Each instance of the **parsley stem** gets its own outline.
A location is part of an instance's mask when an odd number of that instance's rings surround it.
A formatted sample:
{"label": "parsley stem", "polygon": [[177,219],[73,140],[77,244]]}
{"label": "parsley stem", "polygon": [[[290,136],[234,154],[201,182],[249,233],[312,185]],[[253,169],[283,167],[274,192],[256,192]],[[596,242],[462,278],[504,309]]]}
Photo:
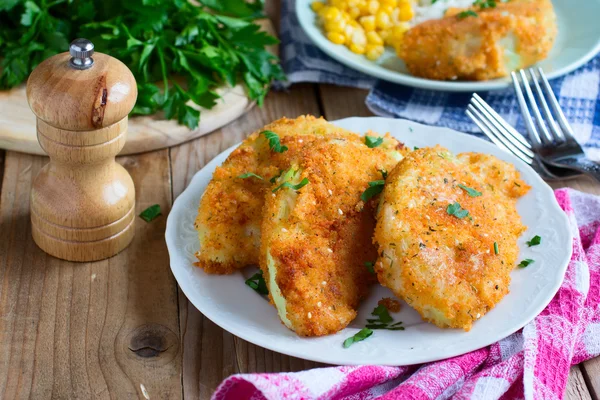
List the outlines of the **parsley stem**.
{"label": "parsley stem", "polygon": [[160,61],[164,85],[164,98],[165,102],[168,97],[169,88],[168,81],[166,64],[165,63],[163,50],[161,45],[159,44],[157,47],[157,53]]}

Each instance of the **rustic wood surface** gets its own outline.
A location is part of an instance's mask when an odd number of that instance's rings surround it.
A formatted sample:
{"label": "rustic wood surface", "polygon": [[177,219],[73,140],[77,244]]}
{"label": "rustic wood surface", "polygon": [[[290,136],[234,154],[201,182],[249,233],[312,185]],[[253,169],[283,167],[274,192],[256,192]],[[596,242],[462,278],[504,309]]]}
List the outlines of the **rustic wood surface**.
{"label": "rustic wood surface", "polygon": [[[241,118],[209,135],[170,149],[119,158],[119,162],[129,171],[135,184],[137,211],[156,203],[160,204],[164,215],[150,224],[138,219],[133,244],[115,257],[100,262],[77,264],[59,260],[46,255],[32,241],[29,220],[29,197],[32,180],[48,158],[12,152],[0,152],[0,399],[26,398],[177,399],[207,399],[222,379],[234,373],[296,371],[321,366],[315,363],[290,357],[252,345],[224,331],[202,316],[184,297],[171,274],[164,237],[165,221],[174,198],[182,192],[195,173],[220,152],[243,139],[248,133],[281,116],[294,117],[307,113],[322,115],[331,120],[351,116],[372,115],[364,105],[365,91],[324,85],[294,85],[288,92],[273,92],[267,97],[264,108],[255,108]],[[565,399],[600,399],[600,357],[571,368]],[[584,178],[551,184],[555,187],[568,186],[586,192],[600,194],[600,185]],[[269,15],[278,16],[278,2],[267,2]]]}

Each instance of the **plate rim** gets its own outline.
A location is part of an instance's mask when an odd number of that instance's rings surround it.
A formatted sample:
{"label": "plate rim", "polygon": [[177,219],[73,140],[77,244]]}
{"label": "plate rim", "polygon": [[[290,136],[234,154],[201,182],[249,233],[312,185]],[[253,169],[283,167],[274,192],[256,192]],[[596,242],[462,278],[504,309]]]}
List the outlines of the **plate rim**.
{"label": "plate rim", "polygon": [[[185,189],[174,201],[166,223],[165,238],[170,258],[170,267],[179,287],[183,292],[188,300],[207,318],[220,327],[230,333],[257,346],[293,357],[327,364],[344,365],[361,365],[361,362],[351,363],[313,354],[307,354],[299,350],[290,349],[281,344],[269,340],[269,337],[250,335],[231,327],[228,318],[222,317],[218,314],[207,310],[210,315],[205,314],[206,309],[198,297],[191,296],[191,285],[182,277],[183,272],[173,265],[173,254],[177,248],[175,241],[177,227],[174,228],[176,216],[185,201],[185,198],[192,195],[190,190],[201,177],[200,173],[207,168],[216,168],[217,164],[215,160],[221,155],[227,153],[227,155],[241,144],[237,143],[215,156],[202,168],[195,173],[189,184]],[[553,299],[560,288],[572,256],[572,245],[561,262],[556,264],[560,269],[559,273],[561,277],[547,292],[552,294],[536,308],[522,325],[515,327],[513,326],[495,335],[489,340],[483,341],[479,347],[468,350],[447,351],[435,356],[423,357],[409,363],[397,362],[384,362],[375,365],[394,366],[413,365],[442,360],[461,355],[484,348],[509,336],[529,323],[543,311]],[[573,243],[573,234],[570,228],[569,217],[560,207],[554,195],[553,189],[529,166],[510,153],[506,153],[518,169],[530,169],[537,181],[538,187],[553,199],[552,206],[556,215],[560,216],[568,230],[569,243]],[[496,147],[492,143],[472,135],[456,131],[450,128],[429,126],[409,120],[380,117],[350,117],[329,122],[335,125],[344,123],[351,124],[353,120],[379,120],[398,121],[402,123],[409,123],[413,126],[440,131],[444,131],[448,134],[458,135],[470,140],[476,140],[488,146]],[[349,334],[359,330],[355,328],[345,328],[353,330]],[[300,338],[304,340],[310,340],[316,338]],[[200,200],[196,198],[196,204]]]}
{"label": "plate rim", "polygon": [[[427,90],[454,92],[497,91],[510,88],[512,83],[507,77],[484,81],[441,81],[417,77],[388,70],[373,63],[373,67],[368,67],[345,56],[342,52],[336,51],[340,45],[332,44],[316,29],[312,26],[312,19],[303,17],[308,14],[305,9],[310,0],[296,0],[294,10],[303,31],[316,46],[327,55],[344,65],[372,77],[394,83]],[[600,34],[595,45],[585,54],[564,67],[546,74],[547,78],[551,80],[565,75],[584,65],[600,52]]]}

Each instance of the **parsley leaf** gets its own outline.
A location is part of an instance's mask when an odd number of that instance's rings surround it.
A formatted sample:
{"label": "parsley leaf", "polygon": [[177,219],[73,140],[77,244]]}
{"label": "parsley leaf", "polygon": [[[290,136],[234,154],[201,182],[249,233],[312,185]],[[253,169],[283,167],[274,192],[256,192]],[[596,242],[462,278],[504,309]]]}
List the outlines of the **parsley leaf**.
{"label": "parsley leaf", "polygon": [[376,195],[380,194],[383,190],[385,184],[385,180],[378,180],[376,181],[372,181],[368,183],[369,187],[362,193],[360,197],[362,201],[366,202]]}
{"label": "parsley leaf", "polygon": [[268,181],[273,184],[274,184],[278,178],[282,175],[283,171],[284,170],[280,170],[279,174],[275,176],[274,176]]}
{"label": "parsley leaf", "polygon": [[473,189],[461,184],[458,184],[457,186],[466,191],[469,196],[472,197],[477,197],[482,196],[482,193],[474,189]]}
{"label": "parsley leaf", "polygon": [[518,267],[523,268],[524,268],[533,263],[534,263],[534,260],[530,259],[523,259],[518,265]]}
{"label": "parsley leaf", "polygon": [[250,287],[258,293],[262,295],[268,295],[269,292],[264,279],[262,270],[253,275],[245,281],[245,284]]}
{"label": "parsley leaf", "polygon": [[393,318],[390,315],[388,309],[384,305],[380,304],[373,310],[372,315],[377,316],[377,319],[367,319],[368,325],[367,323],[366,328],[373,329],[399,330],[406,330],[402,325],[402,321],[391,324],[393,322]]}
{"label": "parsley leaf", "polygon": [[264,1],[226,0],[202,0],[199,4],[181,0],[143,0],[127,4],[109,0],[51,1],[21,0],[0,0],[0,90],[14,87],[24,82],[35,67],[48,57],[68,50],[70,38],[87,37],[95,44],[95,50],[116,57],[132,71],[138,84],[137,102],[131,115],[151,115],[163,110],[166,119],[174,119],[194,130],[199,125],[202,108],[211,109],[219,97],[215,90],[224,85],[245,84],[249,97],[261,104],[273,80],[280,80],[285,78],[277,57],[267,51],[267,46],[277,44],[278,40],[264,32],[253,20],[262,16]]}
{"label": "parsley leaf", "polygon": [[275,152],[280,153],[282,153],[288,150],[288,146],[283,146],[281,145],[279,136],[275,133],[271,131],[267,130],[260,133],[265,136],[268,140],[270,149]]}
{"label": "parsley leaf", "polygon": [[468,11],[464,11],[457,14],[457,16],[459,19],[463,19],[470,16],[477,17],[478,17],[478,14],[475,12],[471,10],[466,10]]}
{"label": "parsley leaf", "polygon": [[282,188],[290,188],[294,190],[298,190],[308,184],[309,182],[308,178],[305,177],[301,182],[295,185],[289,182],[285,182],[278,186],[274,189],[272,191],[273,193],[276,192]]}
{"label": "parsley leaf", "polygon": [[347,338],[343,343],[343,347],[345,348],[349,348],[352,344],[362,341],[369,337],[373,334],[373,330],[366,328],[361,329],[361,330],[351,337]]}
{"label": "parsley leaf", "polygon": [[461,208],[460,204],[457,202],[448,205],[446,211],[449,215],[452,215],[460,219],[462,219],[468,216],[469,212],[466,210]]}
{"label": "parsley leaf", "polygon": [[375,274],[374,265],[376,263],[372,262],[365,262],[364,265],[371,274]]}
{"label": "parsley leaf", "polygon": [[375,148],[379,146],[383,143],[383,137],[379,137],[365,136],[365,144],[370,148]]}
{"label": "parsley leaf", "polygon": [[138,216],[147,222],[150,222],[155,219],[159,216],[162,215],[161,212],[160,205],[158,204],[154,204],[146,209],[141,213]]}
{"label": "parsley leaf", "polygon": [[539,245],[541,242],[541,237],[537,235],[530,240],[525,243],[530,247]]}
{"label": "parsley leaf", "polygon": [[238,178],[244,179],[252,177],[262,180],[264,180],[262,177],[258,175],[251,172],[247,172],[247,173],[242,174],[237,177]]}
{"label": "parsley leaf", "polygon": [[379,318],[379,322],[384,323],[382,324],[387,324],[393,321],[393,319],[390,315],[389,312],[386,307],[382,305],[379,305],[373,310],[372,315],[380,317]]}
{"label": "parsley leaf", "polygon": [[496,7],[496,1],[494,0],[474,0],[476,1],[472,4],[475,6],[481,7],[479,9],[494,8]]}

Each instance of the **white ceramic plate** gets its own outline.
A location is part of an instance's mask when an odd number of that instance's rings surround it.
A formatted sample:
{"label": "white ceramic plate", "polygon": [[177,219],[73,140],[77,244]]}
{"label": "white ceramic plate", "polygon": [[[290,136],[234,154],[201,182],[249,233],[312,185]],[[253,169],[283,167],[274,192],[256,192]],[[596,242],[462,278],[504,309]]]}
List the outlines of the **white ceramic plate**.
{"label": "white ceramic plate", "polygon": [[[425,89],[449,91],[465,91],[469,92],[504,89],[509,87],[511,81],[507,78],[476,82],[438,81],[415,77],[409,74],[403,62],[397,58],[393,50],[387,48],[384,55],[375,62],[369,60],[362,56],[354,54],[343,45],[336,45],[326,39],[321,30],[316,23],[316,15],[310,8],[310,3],[314,0],[296,0],[296,12],[301,26],[312,41],[324,52],[336,60],[347,66],[377,78],[392,82]],[[557,15],[558,33],[555,44],[547,59],[537,64],[542,67],[550,79],[558,77],[570,72],[584,64],[600,51],[600,25],[597,21],[600,11],[600,0],[552,0]]]}
{"label": "white ceramic plate", "polygon": [[[532,190],[518,202],[518,210],[528,229],[519,241],[521,252],[519,259],[530,258],[536,260],[528,268],[513,270],[510,292],[494,309],[475,323],[471,331],[441,329],[422,321],[418,314],[404,303],[400,313],[393,315],[396,320],[404,321],[406,331],[392,331],[378,330],[369,339],[344,349],[341,342],[362,328],[379,299],[393,296],[388,290],[375,284],[369,297],[360,308],[358,317],[348,328],[334,335],[318,338],[301,338],[281,324],[274,307],[243,282],[256,271],[252,268],[229,276],[208,275],[193,265],[199,245],[196,232],[193,226],[199,201],[216,167],[222,163],[234,148],[230,148],[216,157],[195,175],[189,186],[176,200],[167,221],[166,238],[172,271],[185,295],[204,315],[229,332],[257,345],[292,356],[332,364],[361,364],[406,365],[432,361],[462,354],[486,346],[511,334],[533,319],[549,303],[561,284],[571,253],[572,236],[566,216],[559,207],[549,186],[529,167],[518,159],[486,141],[445,128],[434,128],[404,120],[374,118],[349,118],[334,122],[338,126],[362,133],[370,129],[380,133],[388,132],[409,146],[425,147],[440,144],[457,153],[469,151],[488,153],[513,163],[521,172],[523,179],[532,186]],[[523,243],[535,235],[542,236],[542,245],[529,248]]]}

